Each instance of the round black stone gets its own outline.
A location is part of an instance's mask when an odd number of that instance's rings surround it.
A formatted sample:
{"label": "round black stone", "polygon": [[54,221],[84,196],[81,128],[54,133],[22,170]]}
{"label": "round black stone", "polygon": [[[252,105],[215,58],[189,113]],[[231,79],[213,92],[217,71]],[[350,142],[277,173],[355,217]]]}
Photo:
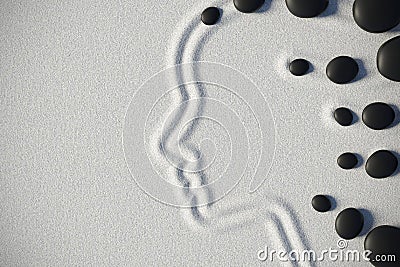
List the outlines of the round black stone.
{"label": "round black stone", "polygon": [[368,257],[375,260],[377,255],[395,255],[395,261],[385,261],[387,262],[371,261],[374,266],[383,267],[396,267],[400,266],[400,228],[392,226],[384,225],[383,226],[379,226],[370,231],[366,237],[364,242],[364,246],[365,250],[371,251],[373,253]]}
{"label": "round black stone", "polygon": [[363,110],[362,117],[363,122],[370,128],[376,130],[381,130],[386,128],[391,125],[394,121],[395,117],[395,113],[393,109],[387,104],[379,102],[377,102],[369,105]]}
{"label": "round black stone", "polygon": [[331,208],[331,203],[328,197],[327,197],[323,195],[317,195],[313,197],[312,201],[312,205],[315,210],[319,212],[326,212],[330,210]]}
{"label": "round black stone", "polygon": [[358,161],[357,157],[352,153],[345,153],[341,155],[340,155],[337,160],[337,164],[343,169],[351,169],[355,167],[357,165]]}
{"label": "round black stone", "polygon": [[334,115],[335,120],[341,125],[344,126],[348,126],[352,124],[353,120],[353,116],[352,112],[349,109],[342,107],[335,110]]}
{"label": "round black stone", "polygon": [[326,74],[331,81],[338,84],[343,84],[348,83],[355,79],[359,71],[359,67],[357,63],[353,58],[346,56],[341,56],[336,58],[335,58],[328,63],[326,70]]}
{"label": "round black stone", "polygon": [[252,13],[260,9],[265,2],[265,0],[234,0],[234,5],[236,8],[238,10],[243,13]]}
{"label": "round black stone", "polygon": [[391,152],[386,150],[381,150],[372,154],[367,160],[365,168],[368,175],[374,178],[386,178],[394,174],[394,173],[397,169],[398,165],[398,160],[396,156]]}
{"label": "round black stone", "polygon": [[300,76],[304,75],[308,72],[310,65],[310,64],[307,60],[303,59],[297,59],[293,61],[292,61],[289,66],[289,70],[292,74],[296,76]]}
{"label": "round black stone", "polygon": [[391,39],[383,44],[380,48],[377,55],[377,62],[379,73],[388,79],[393,81],[400,82],[400,36]]}
{"label": "round black stone", "polygon": [[329,0],[286,0],[286,3],[287,7],[292,14],[298,17],[303,18],[310,18],[315,17],[321,14],[327,7],[329,3]]}
{"label": "round black stone", "polygon": [[353,16],[355,21],[359,27],[366,31],[373,33],[380,33],[385,32],[397,26],[400,22],[400,0],[355,0],[353,7]]}
{"label": "round black stone", "polygon": [[341,238],[348,240],[352,239],[358,236],[361,232],[363,228],[364,222],[364,218],[362,213],[358,210],[354,208],[347,208],[339,213],[336,219],[335,226],[336,231]]}
{"label": "round black stone", "polygon": [[213,25],[217,23],[220,18],[220,12],[218,8],[214,7],[208,7],[202,12],[201,17],[202,22],[207,25]]}

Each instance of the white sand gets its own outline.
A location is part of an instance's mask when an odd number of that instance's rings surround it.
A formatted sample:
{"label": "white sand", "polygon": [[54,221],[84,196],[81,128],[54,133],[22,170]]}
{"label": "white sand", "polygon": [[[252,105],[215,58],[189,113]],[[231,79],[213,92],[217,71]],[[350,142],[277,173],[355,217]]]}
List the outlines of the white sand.
{"label": "white sand", "polygon": [[[306,20],[298,19],[289,13],[283,0],[273,0],[271,6],[257,14],[241,14],[234,9],[231,1],[213,1],[213,5],[224,8],[222,21],[216,27],[206,27],[199,22],[200,12],[210,5],[210,1],[112,1],[55,3],[51,1],[0,3],[1,16],[0,67],[1,104],[0,163],[0,266],[130,265],[171,266],[258,266],[257,251],[265,247],[320,250],[334,248],[339,238],[334,229],[335,216],[343,209],[349,207],[364,209],[368,223],[363,235],[349,242],[349,249],[362,249],[366,230],[382,224],[400,226],[398,189],[400,184],[399,175],[381,180],[371,179],[362,167],[349,171],[341,170],[336,164],[337,155],[349,151],[360,154],[365,161],[377,149],[387,149],[399,152],[399,126],[380,132],[370,130],[360,121],[349,128],[342,128],[332,119],[332,111],[339,106],[347,106],[360,116],[364,106],[376,100],[400,106],[399,85],[380,76],[376,67],[376,52],[382,43],[400,32],[395,31],[377,35],[364,32],[354,23],[351,13],[352,1],[331,0],[331,5],[325,16]],[[196,217],[190,209],[181,209],[160,203],[142,191],[132,178],[124,158],[122,138],[125,115],[134,93],[153,75],[175,64],[201,60],[220,63],[243,72],[262,92],[274,118],[276,134],[275,158],[265,181],[253,195],[248,193],[251,175],[246,176],[233,191],[214,205],[199,208]],[[210,181],[216,180],[229,161],[230,134],[215,123],[205,120],[197,125],[188,140],[195,143],[209,137],[217,145],[200,147],[206,154],[216,148],[214,161],[204,172]],[[176,183],[174,171],[170,172],[153,147],[152,138],[160,134],[160,119],[181,100],[167,95],[159,101],[150,114],[144,142],[155,169],[143,169],[143,174],[152,177],[153,170],[164,169],[163,178]],[[364,77],[351,84],[339,86],[329,81],[324,72],[329,60],[340,55],[349,55],[362,62]],[[208,96],[227,104],[243,118],[251,137],[257,139],[257,130],[251,113],[236,95],[215,86],[206,86]],[[337,202],[334,210],[324,214],[315,213],[310,204],[312,196],[321,193],[333,196]],[[288,74],[287,63],[298,57],[304,57],[313,64],[314,72],[300,78]],[[316,266],[365,266],[365,263],[325,262]],[[249,150],[250,162],[257,158],[257,151]],[[199,105],[193,105],[188,114],[199,113]],[[259,100],[245,94],[241,96],[248,102]],[[187,174],[188,179],[196,183],[198,176]],[[211,110],[205,104],[203,113],[211,115]],[[196,91],[188,88],[190,96],[196,96]],[[236,125],[227,124],[225,128],[230,129]],[[149,159],[139,158],[143,163]]]}

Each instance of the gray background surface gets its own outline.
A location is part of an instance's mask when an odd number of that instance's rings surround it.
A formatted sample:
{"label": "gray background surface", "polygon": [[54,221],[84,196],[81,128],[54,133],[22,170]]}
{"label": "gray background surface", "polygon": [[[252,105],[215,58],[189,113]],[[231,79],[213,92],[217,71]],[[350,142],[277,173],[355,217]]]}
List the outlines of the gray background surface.
{"label": "gray background surface", "polygon": [[[122,134],[125,112],[135,90],[151,76],[164,68],[167,44],[179,23],[198,1],[120,1],[4,1],[0,2],[0,212],[0,266],[128,265],[187,266],[223,265],[240,266],[258,265],[256,252],[264,247],[269,237],[265,235],[263,223],[218,231],[211,227],[200,232],[193,231],[182,218],[180,210],[157,202],[142,192],[132,179],[124,160]],[[347,105],[360,115],[363,108],[372,101],[384,101],[399,106],[399,85],[380,77],[375,66],[376,51],[384,41],[398,34],[394,32],[377,35],[367,34],[357,27],[351,17],[351,1],[333,1],[325,16],[312,20],[301,21],[288,13],[283,1],[273,0],[270,9],[254,15],[240,15],[222,25],[205,46],[200,59],[228,64],[244,72],[267,94],[276,120],[278,135],[277,156],[268,181],[257,194],[257,204],[262,210],[264,196],[275,194],[290,204],[298,217],[310,245],[314,249],[335,247],[338,238],[334,230],[334,219],[341,209],[352,206],[366,210],[372,225],[388,224],[400,226],[398,190],[399,176],[378,181],[368,177],[362,167],[348,172],[339,169],[335,162],[338,155],[346,151],[358,152],[365,160],[374,151],[383,148],[398,151],[399,126],[379,133],[367,129],[360,121],[348,129],[339,128],[332,120],[331,110],[338,105]],[[331,83],[324,74],[325,67],[331,58],[344,54],[362,60],[365,77],[354,83],[340,87]],[[315,71],[302,79],[292,79],[285,68],[287,60],[294,57],[305,57],[313,63]],[[337,202],[336,210],[323,215],[315,213],[309,205],[311,197],[318,193],[333,195]],[[363,236],[350,242],[349,247],[362,250]],[[225,204],[240,198],[236,191],[224,199]],[[323,266],[341,266],[350,264],[328,263]],[[201,6],[208,7],[208,1],[200,1]]]}

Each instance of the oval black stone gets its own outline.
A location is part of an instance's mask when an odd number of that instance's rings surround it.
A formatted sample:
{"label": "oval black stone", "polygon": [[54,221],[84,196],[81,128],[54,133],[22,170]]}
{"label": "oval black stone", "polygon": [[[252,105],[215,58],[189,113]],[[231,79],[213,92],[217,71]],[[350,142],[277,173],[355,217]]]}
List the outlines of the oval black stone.
{"label": "oval black stone", "polygon": [[377,62],[379,73],[388,79],[393,81],[400,82],[400,36],[391,39],[383,44],[380,48],[377,55]]}
{"label": "oval black stone", "polygon": [[312,205],[315,210],[321,212],[326,212],[330,210],[331,208],[331,203],[328,197],[327,197],[323,195],[317,195],[313,197],[312,201]]}
{"label": "oval black stone", "polygon": [[292,14],[298,17],[303,18],[310,18],[315,17],[321,14],[327,7],[330,1],[326,0],[286,0],[286,3],[287,7]]}
{"label": "oval black stone", "polygon": [[398,165],[398,160],[396,156],[391,152],[386,150],[381,150],[372,154],[367,160],[365,168],[368,175],[374,178],[386,178],[394,174],[394,173],[397,169]]}
{"label": "oval black stone", "polygon": [[293,61],[292,61],[289,66],[289,70],[292,74],[296,76],[300,76],[304,75],[308,72],[310,65],[310,64],[307,60],[303,59],[297,59]]}
{"label": "oval black stone", "polygon": [[348,83],[355,79],[359,71],[359,67],[357,63],[353,58],[346,56],[339,56],[330,61],[326,69],[326,74],[331,81],[338,84],[343,84]]}
{"label": "oval black stone", "polygon": [[375,260],[377,255],[395,255],[395,261],[385,261],[387,262],[371,261],[374,266],[383,267],[396,267],[400,266],[400,228],[395,227],[386,225],[382,225],[384,226],[379,226],[370,231],[366,237],[364,242],[364,246],[365,250],[371,251],[373,253],[368,257]]}
{"label": "oval black stone", "polygon": [[335,120],[341,125],[344,126],[348,126],[352,124],[353,120],[353,116],[352,112],[349,109],[342,107],[335,110],[334,115]]}
{"label": "oval black stone", "polygon": [[243,13],[252,13],[260,9],[265,2],[265,0],[234,0],[234,5],[236,8],[238,10]]}
{"label": "oval black stone", "polygon": [[385,32],[395,27],[400,23],[400,0],[355,0],[353,7],[353,16],[355,21],[359,27],[366,31],[373,33],[380,33]]}
{"label": "oval black stone", "polygon": [[358,236],[361,232],[363,228],[364,222],[364,218],[362,213],[356,209],[354,208],[347,208],[339,213],[336,219],[335,225],[336,231],[341,238],[348,240],[352,239]]}
{"label": "oval black stone", "polygon": [[395,113],[393,109],[387,104],[379,102],[377,102],[369,105],[363,110],[362,117],[363,122],[370,128],[376,130],[381,130],[386,128],[391,125],[394,121],[395,117]]}
{"label": "oval black stone", "polygon": [[207,25],[213,25],[217,23],[220,18],[220,12],[218,8],[214,7],[208,7],[202,12],[201,17],[202,22]]}
{"label": "oval black stone", "polygon": [[352,153],[345,153],[341,155],[340,155],[337,160],[337,164],[342,168],[348,170],[346,169],[351,169],[355,167],[357,165],[358,161],[357,156]]}

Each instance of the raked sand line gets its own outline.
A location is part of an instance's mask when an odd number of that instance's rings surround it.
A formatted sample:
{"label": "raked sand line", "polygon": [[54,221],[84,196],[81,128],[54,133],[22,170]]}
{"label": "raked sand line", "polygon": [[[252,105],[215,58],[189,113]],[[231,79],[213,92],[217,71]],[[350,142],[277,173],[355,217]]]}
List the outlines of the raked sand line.
{"label": "raked sand line", "polygon": [[[173,104],[180,107],[180,113],[175,115],[171,125],[168,125],[159,140],[160,146],[165,157],[179,158],[182,155],[177,154],[177,149],[181,143],[185,141],[195,129],[196,122],[193,118],[199,117],[203,108],[202,102],[195,102],[198,104],[191,105],[186,102],[190,99],[202,98],[206,96],[202,86],[198,84],[180,86],[178,92],[173,96],[174,100]],[[174,66],[185,63],[197,61],[204,44],[204,40],[217,28],[203,25],[198,16],[205,7],[199,5],[193,12],[184,18],[174,35],[167,55],[166,66]],[[198,198],[211,199],[212,192],[205,189],[202,195],[192,195],[190,191],[190,184],[194,184],[205,185],[207,181],[205,174],[201,171],[194,173],[190,173],[184,172],[186,166],[183,165],[178,168],[171,166],[170,174],[175,172],[176,178],[184,187],[181,197],[188,198],[193,205],[189,212],[186,208],[183,212],[190,213],[183,217],[190,218],[193,224],[205,223],[204,219],[209,208],[209,206],[197,207]],[[220,1],[214,4],[224,8],[224,15],[225,19],[229,17],[229,13],[234,14],[233,6],[229,7],[229,1]],[[179,67],[172,84],[180,84],[184,83],[185,73]],[[190,151],[194,157],[198,156],[201,152],[196,149],[194,145],[186,145],[186,147],[190,147],[192,151]],[[185,133],[179,135],[182,128],[186,126],[187,122],[191,122]],[[198,161],[198,170],[202,168],[202,162]],[[192,76],[196,74],[191,73]]]}
{"label": "raked sand line", "polygon": [[[269,238],[275,236],[274,241],[279,243],[279,246],[301,251],[307,249],[306,243],[303,234],[299,228],[299,224],[289,208],[281,201],[270,199],[266,200],[267,205],[259,208],[257,204],[244,203],[242,199],[237,203],[226,203],[225,207],[214,213],[211,205],[207,206],[197,207],[198,198],[209,198],[212,193],[205,190],[204,194],[195,196],[190,193],[190,184],[205,185],[207,178],[202,171],[191,173],[184,172],[185,166],[171,166],[169,172],[175,175],[175,180],[182,184],[183,188],[181,197],[189,198],[193,205],[192,209],[182,209],[184,218],[189,224],[197,229],[206,229],[210,227],[216,227],[222,230],[229,228],[238,228],[261,222],[267,226]],[[201,116],[201,112],[204,107],[201,103],[196,105],[187,104],[189,99],[206,97],[206,93],[202,87],[197,84],[190,85],[182,85],[174,92],[172,105],[180,107],[179,113],[175,114],[171,124],[167,126],[158,138],[161,156],[168,161],[165,157],[177,158],[181,157],[178,147],[195,130],[196,122],[194,121],[183,135],[179,131],[190,121],[194,118]],[[183,19],[173,36],[166,62],[167,66],[171,66],[198,61],[206,40],[219,28],[206,26],[201,23],[199,15],[205,7],[201,5]],[[213,4],[218,7],[223,8],[223,18],[219,25],[224,24],[240,14],[234,7],[232,1],[220,1]],[[178,67],[172,84],[184,84],[186,74]],[[199,155],[200,151],[189,145],[194,156]],[[312,266],[308,263],[298,263],[299,266]],[[201,170],[201,162],[199,161],[198,166]],[[194,72],[188,75],[195,75]]]}

